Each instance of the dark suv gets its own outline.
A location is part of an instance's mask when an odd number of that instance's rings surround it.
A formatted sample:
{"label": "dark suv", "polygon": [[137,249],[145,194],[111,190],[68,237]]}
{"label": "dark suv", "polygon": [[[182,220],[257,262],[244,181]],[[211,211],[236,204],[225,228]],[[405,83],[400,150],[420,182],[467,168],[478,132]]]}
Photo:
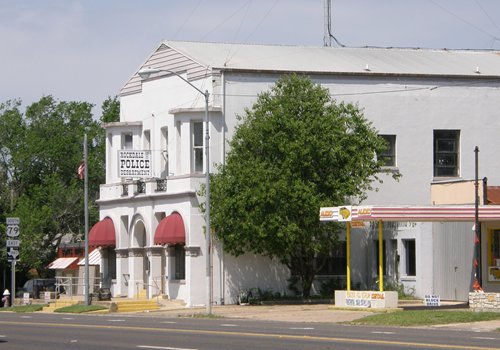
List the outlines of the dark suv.
{"label": "dark suv", "polygon": [[56,278],[50,278],[48,279],[32,279],[27,281],[22,288],[17,290],[16,297],[18,298],[22,298],[24,293],[29,293],[31,298],[35,299],[39,299],[42,294],[43,297],[43,292],[47,291],[54,292],[56,288]]}

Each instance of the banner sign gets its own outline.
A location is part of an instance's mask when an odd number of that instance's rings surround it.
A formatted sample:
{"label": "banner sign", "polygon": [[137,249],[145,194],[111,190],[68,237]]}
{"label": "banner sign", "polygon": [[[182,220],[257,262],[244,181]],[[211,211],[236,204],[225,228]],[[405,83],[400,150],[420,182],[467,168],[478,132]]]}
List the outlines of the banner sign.
{"label": "banner sign", "polygon": [[119,173],[119,177],[132,178],[151,178],[152,176],[151,151],[147,150],[118,150]]}

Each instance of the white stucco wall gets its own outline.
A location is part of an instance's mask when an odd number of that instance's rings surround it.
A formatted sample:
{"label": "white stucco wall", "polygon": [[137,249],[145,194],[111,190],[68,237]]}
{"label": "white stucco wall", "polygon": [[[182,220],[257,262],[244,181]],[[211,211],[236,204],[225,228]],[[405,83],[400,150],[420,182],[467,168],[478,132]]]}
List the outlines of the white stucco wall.
{"label": "white stucco wall", "polygon": [[[499,88],[496,83],[469,79],[463,79],[335,76],[321,75],[312,78],[327,88],[336,100],[357,103],[380,133],[396,135],[397,166],[403,177],[397,182],[382,174],[383,184],[378,185],[379,191],[370,193],[364,204],[391,205],[431,205],[430,186],[433,179],[433,130],[440,129],[460,130],[460,177],[472,178],[474,174],[474,146],[480,147],[481,177],[487,176],[490,184],[500,184],[500,162],[493,162],[500,150],[500,143],[496,142],[500,129],[500,119],[497,111],[500,104]],[[186,229],[186,247],[200,247],[199,255],[186,257],[186,281],[175,290],[176,297],[186,300],[189,305],[201,305],[206,301],[205,276],[205,246],[203,230],[204,220],[198,209],[199,201],[195,194],[200,183],[204,181],[203,174],[193,174],[191,170],[191,122],[204,119],[204,96],[176,76],[170,77],[144,81],[141,93],[121,97],[121,123],[140,123],[130,128],[134,133],[134,148],[140,149],[144,146],[143,133],[148,129],[151,134],[150,146],[153,156],[154,177],[168,177],[168,188],[166,194],[117,200],[117,188],[116,152],[120,147],[120,133],[126,126],[109,129],[111,144],[108,151],[107,184],[101,188],[101,218],[111,216],[118,229],[122,216],[129,216],[129,224],[139,214],[144,222],[147,238],[147,247],[152,246],[156,225],[155,214],[162,212],[168,215],[175,210],[182,215]],[[269,89],[280,76],[279,74],[225,72],[219,77],[209,77],[191,82],[204,91],[210,91],[210,148],[211,166],[223,162],[227,139],[231,138],[237,122],[236,115],[242,115],[245,108],[250,108],[260,92]],[[239,290],[257,287],[285,293],[289,271],[278,263],[249,254],[238,258],[222,254],[219,246],[215,251],[213,261],[214,301],[234,302]],[[402,239],[416,239],[417,276],[413,277],[398,276],[408,289],[414,287],[418,297],[432,289],[433,272],[432,267],[432,226],[426,222],[412,227],[384,234],[385,240],[397,239],[398,254],[402,253]],[[373,252],[368,244],[373,238],[368,231],[354,230],[352,282],[369,286],[373,268]],[[162,167],[162,128],[168,128],[168,146],[169,166],[167,175]],[[118,233],[118,248],[130,247],[132,243],[129,233]]]}

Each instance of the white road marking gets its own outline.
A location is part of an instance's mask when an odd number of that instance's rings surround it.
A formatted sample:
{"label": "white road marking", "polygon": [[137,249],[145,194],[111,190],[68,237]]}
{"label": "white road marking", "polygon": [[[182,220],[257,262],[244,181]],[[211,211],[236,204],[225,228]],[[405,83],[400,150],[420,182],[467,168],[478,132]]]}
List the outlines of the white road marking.
{"label": "white road marking", "polygon": [[112,322],[125,322],[125,320],[123,319],[110,319],[107,321]]}
{"label": "white road marking", "polygon": [[0,335],[0,338],[5,338],[7,336],[4,335]]}
{"label": "white road marking", "polygon": [[72,340],[70,340],[70,343],[76,343],[79,341],[75,339]]}
{"label": "white road marking", "polygon": [[73,320],[76,318],[67,317],[65,317],[61,319],[65,320]]}
{"label": "white road marking", "polygon": [[138,345],[137,348],[155,349],[170,350],[198,350],[196,349],[181,348],[169,347],[164,347],[154,346],[142,345]]}
{"label": "white road marking", "polygon": [[293,330],[314,330],[314,328],[312,327],[291,327],[288,329]]}
{"label": "white road marking", "polygon": [[167,324],[175,324],[178,322],[172,321],[164,321],[160,323]]}
{"label": "white road marking", "polygon": [[30,319],[33,317],[31,316],[20,316],[20,318]]}
{"label": "white road marking", "polygon": [[220,324],[220,326],[225,327],[238,327],[238,325],[234,324]]}
{"label": "white road marking", "polygon": [[370,333],[375,334],[384,334],[388,335],[395,334],[395,332],[379,331],[373,331]]}
{"label": "white road marking", "polygon": [[491,337],[471,337],[474,339],[490,340],[494,340],[497,338]]}

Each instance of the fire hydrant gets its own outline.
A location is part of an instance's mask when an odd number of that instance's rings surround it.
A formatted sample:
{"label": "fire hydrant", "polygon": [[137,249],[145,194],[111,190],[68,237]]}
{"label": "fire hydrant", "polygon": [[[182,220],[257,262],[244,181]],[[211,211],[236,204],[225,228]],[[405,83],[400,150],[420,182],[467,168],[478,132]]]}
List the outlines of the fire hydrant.
{"label": "fire hydrant", "polygon": [[4,307],[10,307],[10,293],[8,289],[5,289],[4,293],[3,294],[2,302]]}

